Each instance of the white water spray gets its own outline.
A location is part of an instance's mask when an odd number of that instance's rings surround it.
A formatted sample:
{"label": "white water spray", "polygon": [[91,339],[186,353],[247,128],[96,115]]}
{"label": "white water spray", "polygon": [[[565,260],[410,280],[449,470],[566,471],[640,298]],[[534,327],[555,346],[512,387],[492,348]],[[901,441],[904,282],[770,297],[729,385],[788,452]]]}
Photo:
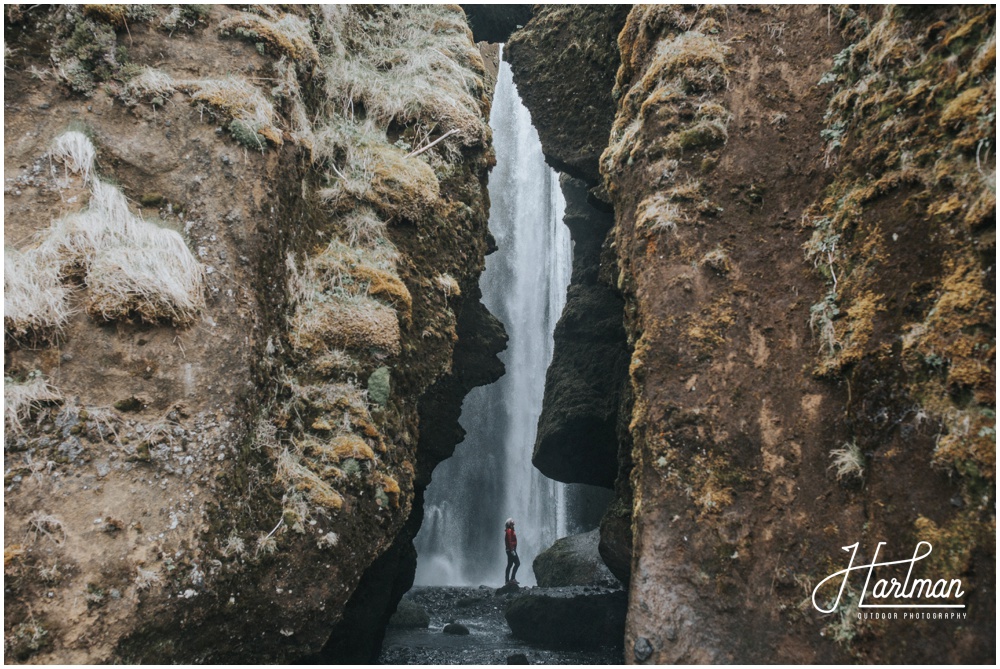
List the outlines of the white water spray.
{"label": "white water spray", "polygon": [[531,560],[567,532],[565,486],[542,476],[530,463],[543,397],[545,374],[552,357],[554,328],[564,306],[571,272],[572,251],[569,233],[562,221],[565,205],[556,173],[545,164],[538,136],[514,86],[510,66],[501,60],[491,117],[497,164],[490,176],[490,227],[499,249],[489,257],[480,282],[486,307],[503,322],[509,337],[508,349],[500,355],[507,373],[493,385],[474,389],[465,399],[460,423],[467,433],[454,456],[437,467],[425,496],[425,519],[415,542],[418,554],[416,585],[455,585],[502,584],[506,559],[503,548],[503,522],[508,516],[516,519],[521,567],[517,575],[521,584],[534,584]]}

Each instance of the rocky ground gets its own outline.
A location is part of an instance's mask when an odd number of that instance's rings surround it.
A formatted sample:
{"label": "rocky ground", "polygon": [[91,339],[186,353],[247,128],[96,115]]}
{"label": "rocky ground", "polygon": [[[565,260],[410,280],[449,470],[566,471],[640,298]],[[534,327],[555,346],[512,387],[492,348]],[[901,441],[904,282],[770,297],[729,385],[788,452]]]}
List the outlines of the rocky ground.
{"label": "rocky ground", "polygon": [[[545,592],[547,588],[522,588],[519,594],[496,595],[495,590],[487,586],[473,587],[415,587],[404,598],[420,606],[429,614],[431,624],[425,629],[407,629],[389,627],[378,662],[385,664],[501,664],[514,663],[517,655],[524,655],[530,664],[619,664],[623,662],[621,648],[603,647],[590,651],[545,648],[519,640],[513,636],[504,616],[506,606],[524,594]],[[470,631],[468,635],[444,634],[443,629],[451,622],[461,623]]]}

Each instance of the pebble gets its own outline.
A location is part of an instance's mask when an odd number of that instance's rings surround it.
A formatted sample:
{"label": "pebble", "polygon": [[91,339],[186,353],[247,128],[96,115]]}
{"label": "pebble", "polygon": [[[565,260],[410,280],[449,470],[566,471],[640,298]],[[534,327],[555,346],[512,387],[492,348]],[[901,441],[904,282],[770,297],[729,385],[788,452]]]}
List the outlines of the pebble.
{"label": "pebble", "polygon": [[652,654],[653,648],[649,640],[644,637],[639,637],[635,642],[633,651],[636,661],[643,662],[647,660]]}

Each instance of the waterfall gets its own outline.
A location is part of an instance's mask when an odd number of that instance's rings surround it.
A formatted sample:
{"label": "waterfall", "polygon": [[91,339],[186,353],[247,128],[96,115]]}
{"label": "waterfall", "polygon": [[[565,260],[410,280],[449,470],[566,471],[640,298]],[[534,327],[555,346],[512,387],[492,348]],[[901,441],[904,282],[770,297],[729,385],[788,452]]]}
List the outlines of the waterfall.
{"label": "waterfall", "polygon": [[489,226],[499,249],[487,258],[481,284],[484,304],[504,325],[509,336],[508,349],[501,355],[506,367],[505,375],[492,385],[474,389],[465,399],[460,422],[467,434],[453,456],[436,467],[425,497],[425,519],[415,542],[419,558],[415,580],[418,585],[455,585],[502,584],[506,559],[503,548],[504,519],[516,519],[521,565],[517,579],[523,584],[534,584],[531,560],[567,532],[566,487],[541,475],[530,463],[542,403],[545,375],[552,356],[554,327],[564,307],[571,271],[572,252],[569,231],[562,222],[565,205],[556,173],[545,164],[539,139],[514,85],[510,66],[501,59],[490,121],[497,161],[488,181],[491,204]]}

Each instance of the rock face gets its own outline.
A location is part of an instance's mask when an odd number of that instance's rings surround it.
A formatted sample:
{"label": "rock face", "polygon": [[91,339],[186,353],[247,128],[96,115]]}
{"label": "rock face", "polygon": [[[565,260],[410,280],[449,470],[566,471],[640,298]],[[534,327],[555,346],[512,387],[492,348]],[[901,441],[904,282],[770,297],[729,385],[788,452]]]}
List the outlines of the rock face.
{"label": "rock face", "polygon": [[528,23],[532,15],[532,5],[524,4],[484,5],[480,4],[461,4],[467,16],[475,41],[480,42],[505,43],[513,32]]}
{"label": "rock face", "polygon": [[534,559],[532,566],[538,585],[542,587],[587,586],[593,585],[608,586],[616,586],[618,582],[604,563],[598,549],[599,539],[599,529],[593,531],[560,539]]}
{"label": "rock face", "polygon": [[[411,514],[432,463],[450,448],[430,436],[454,439],[463,392],[498,375],[503,332],[478,303],[478,280],[488,248],[486,176],[490,165],[487,72],[460,10],[453,8],[236,8],[201,6],[6,7],[5,174],[7,178],[5,276],[5,469],[5,646],[17,661],[79,663],[122,662],[288,662],[318,654],[343,616],[357,623],[358,638],[377,639],[412,575]],[[429,60],[409,58],[417,46],[437,42]],[[409,152],[451,130],[448,138],[414,158]],[[388,584],[356,598],[359,582]],[[382,57],[396,59],[392,73],[378,67]]]}
{"label": "rock face", "polygon": [[620,646],[624,629],[627,600],[625,592],[621,590],[590,588],[536,588],[508,604],[505,610],[505,616],[514,636],[546,647],[566,647],[593,648],[601,646]]}
{"label": "rock face", "polygon": [[[995,656],[995,433],[995,200],[991,171],[976,168],[976,149],[995,145],[995,37],[992,8],[883,8],[833,12],[807,7],[729,8],[633,7],[618,38],[621,61],[613,94],[618,110],[600,168],[616,220],[608,246],[615,250],[614,284],[625,298],[625,325],[630,349],[629,457],[619,451],[618,499],[602,523],[601,553],[617,573],[624,569],[625,546],[632,542],[626,656],[629,662],[983,662]],[[934,557],[920,566],[922,578],[962,580],[969,624],[948,627],[925,620],[894,628],[857,617],[862,578],[832,615],[799,606],[826,575],[844,567],[843,546],[855,543],[870,557],[880,540],[893,559],[909,558],[920,540],[934,545]],[[574,94],[521,77],[517,85],[534,117],[573,107]],[[560,56],[508,50],[523,72],[562,68]],[[595,100],[605,93],[598,77],[591,77]],[[545,151],[556,149],[539,125]],[[568,110],[562,127],[576,127]]]}
{"label": "rock face", "polygon": [[616,39],[630,8],[626,5],[538,6],[529,23],[512,35],[505,46],[504,57],[511,65],[515,83],[524,103],[532,112],[532,120],[539,133],[546,159],[555,169],[594,185],[600,182],[598,159],[608,141],[608,136],[614,117],[615,104],[611,94],[618,62]]}
{"label": "rock face", "polygon": [[623,301],[615,290],[601,281],[600,272],[603,242],[613,223],[613,215],[598,210],[588,203],[586,185],[581,181],[563,176],[561,183],[566,200],[565,222],[574,241],[573,272],[566,305],[554,331],[555,348],[552,362],[547,371],[543,404],[532,461],[540,471],[551,478],[569,483],[584,483],[612,488],[617,472],[617,428],[627,374],[628,354],[623,323]]}

